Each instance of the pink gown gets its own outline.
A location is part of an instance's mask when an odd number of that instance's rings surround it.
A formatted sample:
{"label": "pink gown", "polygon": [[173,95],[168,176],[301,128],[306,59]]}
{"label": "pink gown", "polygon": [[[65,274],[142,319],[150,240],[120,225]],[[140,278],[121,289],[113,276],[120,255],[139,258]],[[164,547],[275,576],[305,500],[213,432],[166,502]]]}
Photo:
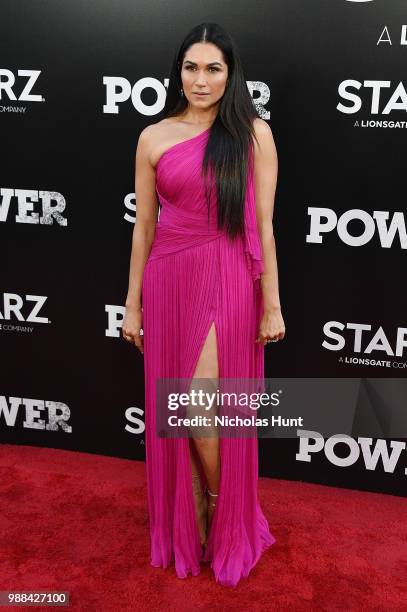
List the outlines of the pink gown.
{"label": "pink gown", "polygon": [[220,378],[251,377],[264,378],[264,347],[255,342],[263,309],[260,274],[263,270],[262,251],[256,223],[253,164],[253,152],[251,148],[245,211],[245,236],[232,241],[224,231],[216,229],[216,206],[211,206],[210,227],[200,170],[209,129],[166,150],[156,166],[156,190],[162,207],[151,251],[144,270],[142,288],[145,379],[145,426],[146,464],[151,545],[151,565],[165,568],[174,563],[178,578],[200,574],[200,561],[209,562],[216,581],[225,586],[235,586],[242,577],[247,577],[265,549],[275,542],[257,498],[258,464],[258,438],[220,438],[220,487],[206,549],[201,548],[193,495],[188,438],[159,438],[156,433],[156,378],[189,378],[193,376],[198,359],[212,322],[215,324]]}

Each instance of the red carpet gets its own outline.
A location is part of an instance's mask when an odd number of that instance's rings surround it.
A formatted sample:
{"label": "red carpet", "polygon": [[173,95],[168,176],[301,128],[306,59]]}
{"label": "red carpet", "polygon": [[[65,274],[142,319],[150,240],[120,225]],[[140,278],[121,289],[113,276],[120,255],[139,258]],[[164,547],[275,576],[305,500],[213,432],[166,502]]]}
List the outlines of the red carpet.
{"label": "red carpet", "polygon": [[[149,566],[149,538],[144,463],[68,451],[0,444],[0,498],[1,502],[0,535],[0,590],[64,590],[70,592],[70,610],[92,612],[117,612],[137,610],[194,611],[255,610],[394,611],[407,609],[407,504],[404,498],[280,480],[259,479],[260,501],[277,541],[263,556],[253,572],[234,589],[219,586],[214,582],[209,564],[202,564],[200,576],[177,579],[173,567],[165,570]],[[35,606],[15,609],[34,610],[47,608]]]}

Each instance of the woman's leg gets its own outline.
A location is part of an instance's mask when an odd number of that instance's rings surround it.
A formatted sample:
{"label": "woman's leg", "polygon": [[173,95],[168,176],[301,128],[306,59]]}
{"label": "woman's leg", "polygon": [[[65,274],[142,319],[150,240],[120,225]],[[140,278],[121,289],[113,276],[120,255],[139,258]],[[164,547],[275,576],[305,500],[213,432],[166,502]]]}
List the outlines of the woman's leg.
{"label": "woman's leg", "polygon": [[192,477],[192,483],[194,499],[201,545],[205,547],[207,540],[207,501],[204,488],[204,477],[202,477],[203,472],[199,457],[196,450],[192,439],[189,440],[190,446],[190,453]]}
{"label": "woman's leg", "polygon": [[[218,493],[220,474],[219,440],[216,426],[213,421],[217,409],[216,401],[208,411],[205,403],[194,409],[194,414],[204,415],[212,419],[212,426],[202,428],[202,435],[191,435],[198,458],[193,452],[191,447],[191,462],[193,473],[198,469],[197,462],[202,466],[208,488],[214,495]],[[219,367],[218,362],[216,332],[214,323],[212,323],[197,363],[193,378],[198,379],[195,384],[191,383],[191,389],[200,389],[207,393],[215,393],[218,386]],[[207,514],[209,527],[212,519],[216,497],[209,496]]]}

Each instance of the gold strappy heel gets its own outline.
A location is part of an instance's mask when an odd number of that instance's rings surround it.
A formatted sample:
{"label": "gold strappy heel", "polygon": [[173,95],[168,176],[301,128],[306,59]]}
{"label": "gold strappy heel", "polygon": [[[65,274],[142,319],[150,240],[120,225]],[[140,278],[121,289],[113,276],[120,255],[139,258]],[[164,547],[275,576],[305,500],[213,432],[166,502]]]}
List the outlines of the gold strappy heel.
{"label": "gold strappy heel", "polygon": [[[216,501],[213,501],[213,499],[211,499],[209,503],[208,504],[208,528],[210,527],[215,509],[216,505]],[[215,494],[212,492],[210,490],[207,486],[206,488],[207,492],[211,498],[215,498],[220,494]],[[213,509],[209,513],[209,508]]]}

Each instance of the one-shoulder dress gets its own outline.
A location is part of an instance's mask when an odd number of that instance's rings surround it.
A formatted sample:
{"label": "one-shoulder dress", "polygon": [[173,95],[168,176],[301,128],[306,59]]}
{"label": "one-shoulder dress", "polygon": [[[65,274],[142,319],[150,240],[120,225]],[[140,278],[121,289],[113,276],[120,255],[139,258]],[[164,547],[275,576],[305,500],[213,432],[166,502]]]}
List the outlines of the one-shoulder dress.
{"label": "one-shoulder dress", "polygon": [[156,432],[156,381],[160,378],[188,378],[192,377],[211,324],[215,324],[220,378],[264,378],[264,347],[255,341],[264,308],[259,275],[264,270],[261,245],[256,220],[252,146],[250,150],[245,205],[245,235],[232,240],[223,229],[217,230],[217,207],[211,206],[209,221],[201,166],[210,128],[200,134],[171,146],[160,158],[156,167],[156,190],[161,208],[152,247],[144,269],[142,285],[145,391],[145,443],[148,502],[151,544],[151,565],[165,568],[174,563],[176,574],[179,578],[200,574],[200,561],[210,563],[216,581],[225,586],[236,586],[240,579],[248,576],[265,549],[276,541],[270,530],[257,496],[258,472],[258,437],[220,438],[220,487],[206,548],[201,547],[194,503],[188,438],[161,438]]}

